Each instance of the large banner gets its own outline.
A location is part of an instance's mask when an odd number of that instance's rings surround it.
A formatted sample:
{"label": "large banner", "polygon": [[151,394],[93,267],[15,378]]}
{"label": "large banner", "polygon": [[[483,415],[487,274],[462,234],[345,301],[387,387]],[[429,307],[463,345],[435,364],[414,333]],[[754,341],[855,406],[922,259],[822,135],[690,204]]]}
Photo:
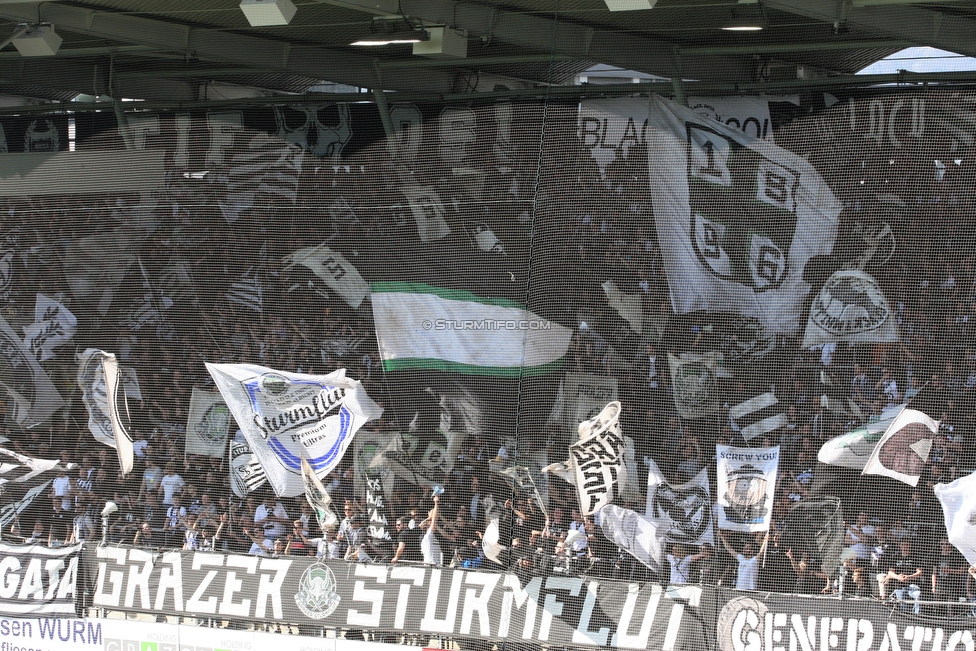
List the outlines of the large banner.
{"label": "large banner", "polygon": [[0,614],[7,615],[37,614],[42,615],[66,615],[73,614],[79,601],[76,586],[82,545],[76,545],[54,548],[39,544],[23,545],[0,544]]}
{"label": "large banner", "polygon": [[774,333],[795,333],[800,326],[801,306],[810,287],[803,279],[804,266],[813,256],[829,254],[833,248],[841,205],[813,167],[801,157],[765,141],[704,117],[684,107],[652,94],[647,135],[651,192],[655,219],[674,310],[680,314],[701,310],[738,313],[757,318]]}
{"label": "large banner", "polygon": [[525,576],[426,566],[349,563],[288,556],[275,558],[182,551],[158,553],[125,547],[89,547],[91,606],[108,610],[229,619],[274,621],[308,625],[414,634],[539,642],[555,645],[616,646],[621,648],[696,651],[704,639],[713,639],[711,597],[699,587],[665,588],[657,584],[644,584],[575,576]]}
{"label": "large banner", "polygon": [[305,487],[302,475],[301,459],[305,458],[321,479],[338,464],[359,428],[366,422],[378,418],[383,411],[366,393],[359,382],[346,377],[344,368],[327,375],[313,375],[283,372],[248,364],[208,364],[207,368],[266,474],[269,482],[278,496],[294,496],[304,494]]}
{"label": "large banner", "polygon": [[718,526],[722,529],[743,532],[765,531],[769,529],[774,501],[780,450],[778,446],[763,448],[740,448],[716,444],[717,470],[717,500]]}
{"label": "large banner", "polygon": [[[663,651],[701,651],[705,641],[714,641],[718,651],[809,651],[821,649],[856,651],[897,651],[918,647],[924,651],[974,651],[976,647],[968,620],[911,615],[874,600],[830,599],[752,593],[695,585],[666,586],[582,576],[550,575],[518,575],[447,568],[319,561],[308,557],[267,558],[184,551],[155,554],[142,550],[115,546],[87,548],[92,606],[112,611],[145,612],[189,617],[272,621],[331,628],[348,628],[401,635],[480,638],[576,648],[601,647]],[[202,642],[236,634],[228,629],[197,629]],[[272,648],[225,646],[220,648]]]}

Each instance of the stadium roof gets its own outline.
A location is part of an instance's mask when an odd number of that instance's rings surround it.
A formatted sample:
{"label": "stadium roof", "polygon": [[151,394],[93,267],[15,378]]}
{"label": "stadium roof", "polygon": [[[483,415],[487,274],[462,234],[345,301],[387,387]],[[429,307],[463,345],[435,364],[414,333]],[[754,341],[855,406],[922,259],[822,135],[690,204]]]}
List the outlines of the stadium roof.
{"label": "stadium roof", "polygon": [[[854,73],[909,46],[928,46],[967,56],[976,56],[976,0],[909,2],[902,0],[760,0],[515,0],[475,2],[448,0],[295,0],[296,12],[288,25],[253,27],[236,0],[100,0],[17,3],[0,0],[0,37],[49,22],[63,40],[55,56],[25,57],[9,45],[0,52],[0,94],[59,101],[81,94],[174,103],[307,93],[309,89],[352,92],[380,89],[436,98],[474,92],[523,92],[547,86],[568,84],[597,63],[670,79],[675,78],[713,84],[714,92],[780,90],[784,86],[815,85],[850,79]],[[422,29],[429,32],[442,25],[467,44],[466,56],[414,56],[411,44],[359,48],[350,44],[363,36]],[[746,18],[762,21],[762,31],[724,31],[731,21]],[[610,11],[607,5],[623,2],[652,5],[650,10]],[[968,71],[930,80],[972,81],[976,74]],[[246,0],[270,6],[276,0]]]}

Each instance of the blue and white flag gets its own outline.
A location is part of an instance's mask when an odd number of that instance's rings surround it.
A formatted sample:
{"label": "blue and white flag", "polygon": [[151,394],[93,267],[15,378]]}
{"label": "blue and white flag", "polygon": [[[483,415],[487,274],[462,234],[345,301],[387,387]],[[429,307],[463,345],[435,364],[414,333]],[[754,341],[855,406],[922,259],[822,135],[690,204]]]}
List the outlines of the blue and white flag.
{"label": "blue and white flag", "polygon": [[250,364],[207,364],[208,370],[266,474],[269,482],[278,496],[295,496],[305,494],[305,484],[302,472],[302,458],[306,459],[318,477],[324,477],[336,466],[362,425],[379,417],[383,411],[366,393],[359,382],[346,377],[344,368],[324,376],[284,372]]}

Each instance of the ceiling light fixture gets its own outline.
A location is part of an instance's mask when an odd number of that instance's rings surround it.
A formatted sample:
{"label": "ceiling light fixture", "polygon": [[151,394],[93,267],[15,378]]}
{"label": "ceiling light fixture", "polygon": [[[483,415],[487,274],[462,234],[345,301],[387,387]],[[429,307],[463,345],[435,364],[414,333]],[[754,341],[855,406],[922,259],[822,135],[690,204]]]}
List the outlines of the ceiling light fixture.
{"label": "ceiling light fixture", "polygon": [[410,30],[381,34],[373,34],[362,37],[351,43],[354,46],[383,46],[393,44],[409,44],[425,42],[430,40],[430,33],[425,30]]}
{"label": "ceiling light fixture", "polygon": [[658,0],[604,0],[610,12],[621,11],[626,11],[645,10],[652,9]]}
{"label": "ceiling light fixture", "polygon": [[743,32],[754,31],[760,31],[767,26],[766,15],[761,3],[740,0],[738,4],[733,7],[731,20],[721,27],[726,31],[739,31]]}
{"label": "ceiling light fixture", "polygon": [[298,9],[290,0],[241,0],[240,8],[252,27],[280,26],[289,24]]}
{"label": "ceiling light fixture", "polygon": [[54,56],[58,51],[62,43],[62,38],[55,33],[54,26],[48,22],[35,25],[28,25],[23,33],[13,38],[12,43],[22,56],[26,57],[47,56]]}

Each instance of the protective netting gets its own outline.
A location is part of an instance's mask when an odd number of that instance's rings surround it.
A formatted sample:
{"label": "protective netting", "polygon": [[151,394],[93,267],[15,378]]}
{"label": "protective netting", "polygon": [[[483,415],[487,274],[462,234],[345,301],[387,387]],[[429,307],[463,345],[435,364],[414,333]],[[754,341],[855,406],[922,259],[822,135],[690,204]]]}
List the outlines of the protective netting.
{"label": "protective netting", "polygon": [[[249,619],[409,636],[642,648],[831,648],[974,648],[965,620],[973,579],[964,555],[976,549],[966,477],[975,470],[976,362],[970,321],[976,306],[971,244],[973,95],[887,89],[853,95],[752,100],[692,100],[696,112],[658,98],[392,106],[389,138],[374,104],[259,106],[231,110],[137,114],[121,132],[112,114],[80,113],[66,117],[3,119],[8,151],[35,152],[16,178],[1,179],[0,283],[5,447],[26,456],[8,462],[2,521],[3,537],[58,548],[85,541],[78,592],[0,589],[0,601],[86,606],[207,618],[223,626]],[[118,506],[99,533],[105,503]],[[799,598],[824,593],[846,601]]]}

